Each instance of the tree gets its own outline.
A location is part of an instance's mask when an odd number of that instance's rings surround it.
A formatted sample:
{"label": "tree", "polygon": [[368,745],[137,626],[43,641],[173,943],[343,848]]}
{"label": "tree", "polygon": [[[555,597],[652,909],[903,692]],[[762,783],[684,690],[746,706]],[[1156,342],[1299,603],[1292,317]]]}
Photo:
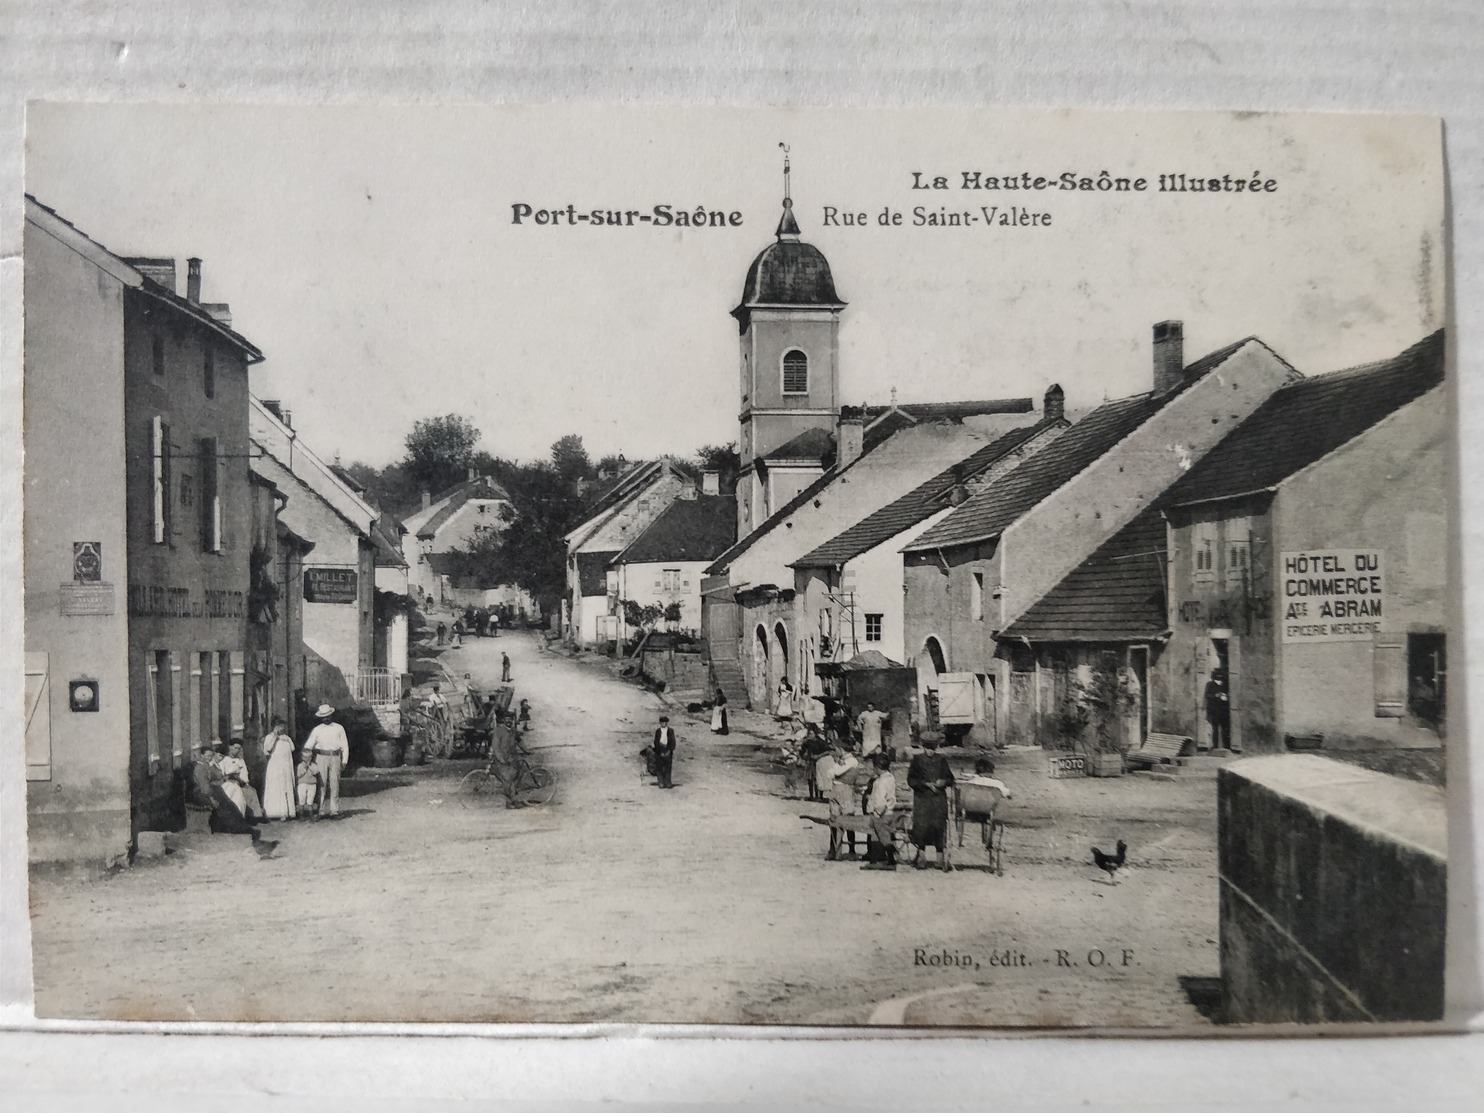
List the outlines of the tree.
{"label": "tree", "polygon": [[734,492],[741,469],[741,461],[734,442],[724,445],[704,445],[696,451],[696,465],[702,471],[716,472],[719,476],[719,491],[724,494]]}
{"label": "tree", "polygon": [[592,474],[592,468],[589,457],[580,436],[573,434],[563,436],[554,442],[551,448],[551,462],[557,473],[564,481],[574,485],[579,480]]}
{"label": "tree", "polygon": [[422,491],[436,492],[449,487],[464,479],[474,454],[474,448],[481,434],[470,419],[456,414],[417,420],[405,441],[406,454],[401,465],[409,480]]}

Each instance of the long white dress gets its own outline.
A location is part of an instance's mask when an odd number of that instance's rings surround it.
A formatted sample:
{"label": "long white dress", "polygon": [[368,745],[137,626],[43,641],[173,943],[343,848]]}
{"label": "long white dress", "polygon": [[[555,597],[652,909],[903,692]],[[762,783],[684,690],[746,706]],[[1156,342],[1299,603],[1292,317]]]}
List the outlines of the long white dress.
{"label": "long white dress", "polygon": [[263,751],[267,758],[262,797],[263,810],[268,819],[293,819],[296,815],[296,783],[293,756],[293,742],[286,734],[271,733],[263,740]]}
{"label": "long white dress", "polygon": [[775,716],[779,718],[790,719],[794,716],[794,693],[791,688],[781,685],[778,690],[775,711]]}

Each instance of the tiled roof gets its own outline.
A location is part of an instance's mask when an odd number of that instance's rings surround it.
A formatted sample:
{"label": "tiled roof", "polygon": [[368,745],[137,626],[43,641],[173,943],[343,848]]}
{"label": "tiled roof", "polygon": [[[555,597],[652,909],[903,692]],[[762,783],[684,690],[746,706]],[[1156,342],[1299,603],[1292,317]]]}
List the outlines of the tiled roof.
{"label": "tiled roof", "polygon": [[1440,329],[1394,358],[1306,379],[1281,388],[1166,492],[1160,503],[1166,507],[1219,499],[1268,489],[1344,444],[1407,403],[1442,383],[1444,375],[1444,333]]}
{"label": "tiled roof", "polygon": [[[1176,393],[1156,397],[1148,393],[1102,404],[1047,447],[970,499],[953,513],[911,542],[905,550],[918,550],[969,543],[997,537],[1017,519],[1085,469],[1160,410]],[[1249,337],[1206,356],[1185,368],[1180,391],[1201,378],[1249,343],[1262,344]]]}
{"label": "tiled roof", "polygon": [[828,430],[816,427],[805,431],[763,455],[764,460],[770,461],[785,460],[807,460],[820,463],[826,456],[834,456],[834,437]]}
{"label": "tiled roof", "polygon": [[1111,642],[1160,639],[1168,628],[1165,598],[1166,560],[1165,522],[1155,507],[1150,507],[1107,541],[1005,630],[1002,635],[1037,642]]}
{"label": "tiled roof", "polygon": [[733,495],[716,496],[698,495],[692,499],[677,499],[643,532],[613,559],[614,563],[671,562],[712,560],[734,542],[736,537],[736,501]]}
{"label": "tiled roof", "polygon": [[785,520],[842,474],[863,459],[858,458],[843,470],[828,470],[813,481],[751,532],[723,551],[704,573],[711,575],[724,573],[731,562],[746,551],[755,540],[759,539]]}
{"label": "tiled roof", "polygon": [[958,481],[968,481],[1058,421],[1044,419],[1011,430],[978,449],[953,468],[943,471],[905,495],[862,520],[791,564],[795,567],[839,566],[909,528],[945,507],[948,490]]}
{"label": "tiled roof", "polygon": [[462,506],[472,499],[509,501],[509,496],[502,486],[484,479],[464,482],[453,490],[452,495],[446,497],[442,508],[435,512],[417,531],[417,539],[427,539],[435,537],[437,533]]}

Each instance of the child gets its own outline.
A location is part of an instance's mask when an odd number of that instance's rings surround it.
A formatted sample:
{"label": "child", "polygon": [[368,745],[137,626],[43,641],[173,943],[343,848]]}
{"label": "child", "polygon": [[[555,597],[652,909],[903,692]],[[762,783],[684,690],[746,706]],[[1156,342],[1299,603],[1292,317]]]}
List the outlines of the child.
{"label": "child", "polygon": [[871,834],[868,847],[868,859],[861,869],[893,871],[897,868],[893,828],[893,817],[896,799],[896,782],[891,770],[891,750],[884,748],[872,754],[871,760],[877,771],[868,788],[865,798],[865,813],[870,818]]}
{"label": "child", "polygon": [[296,780],[298,813],[301,818],[312,813],[319,807],[320,779],[311,753],[305,752],[296,768]]}

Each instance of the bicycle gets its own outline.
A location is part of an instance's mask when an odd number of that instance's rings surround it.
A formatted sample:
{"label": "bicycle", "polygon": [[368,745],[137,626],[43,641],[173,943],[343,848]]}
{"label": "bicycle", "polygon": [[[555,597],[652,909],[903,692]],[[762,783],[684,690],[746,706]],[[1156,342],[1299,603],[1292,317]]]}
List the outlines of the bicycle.
{"label": "bicycle", "polygon": [[488,802],[496,795],[504,797],[509,804],[518,804],[522,806],[547,804],[555,794],[556,774],[543,766],[533,765],[524,757],[517,757],[515,774],[509,787],[495,770],[497,761],[492,757],[484,767],[475,769],[464,776],[458,787],[460,800],[466,808],[481,802]]}

